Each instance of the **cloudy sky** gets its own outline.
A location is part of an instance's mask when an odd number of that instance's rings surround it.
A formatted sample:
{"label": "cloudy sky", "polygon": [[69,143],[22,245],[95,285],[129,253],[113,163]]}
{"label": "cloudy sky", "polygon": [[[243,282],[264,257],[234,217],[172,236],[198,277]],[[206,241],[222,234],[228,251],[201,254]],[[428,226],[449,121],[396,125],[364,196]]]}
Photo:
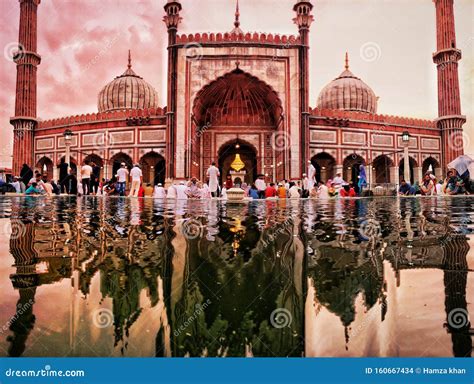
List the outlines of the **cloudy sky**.
{"label": "cloudy sky", "polygon": [[[157,89],[161,96],[161,104],[165,107],[166,93],[166,29],[162,21],[164,0],[42,0],[38,12],[38,52],[43,58],[38,70],[38,117],[44,119],[97,111],[97,95],[102,86],[126,69],[128,48],[132,50],[133,68]],[[435,9],[433,0],[313,0],[315,21],[311,27],[310,104],[314,108],[319,90],[343,70],[345,50],[349,52],[351,70],[373,88],[379,98],[379,113],[422,118],[433,118],[437,117],[436,82],[436,70],[431,57],[436,48]],[[11,155],[12,126],[8,122],[14,111],[15,80],[16,70],[8,54],[18,38],[19,0],[0,0],[0,46],[4,48],[1,60],[0,84],[1,164],[7,162]],[[457,44],[464,53],[460,66],[460,82],[463,113],[469,117],[465,129],[469,136],[467,152],[474,154],[474,80],[474,0],[455,0]],[[240,0],[241,27],[244,31],[296,34],[297,30],[292,21],[294,0]],[[235,0],[182,0],[183,10],[179,33],[229,31],[233,26]]]}

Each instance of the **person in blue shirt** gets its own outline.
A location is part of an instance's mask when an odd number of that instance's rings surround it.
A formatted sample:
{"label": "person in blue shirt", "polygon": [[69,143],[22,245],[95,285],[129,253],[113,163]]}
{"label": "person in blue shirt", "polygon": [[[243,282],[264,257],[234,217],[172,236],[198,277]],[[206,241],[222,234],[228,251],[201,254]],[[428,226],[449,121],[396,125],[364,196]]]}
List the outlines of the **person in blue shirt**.
{"label": "person in blue shirt", "polygon": [[27,194],[25,195],[40,195],[41,193],[41,192],[37,187],[37,183],[32,183],[27,189],[25,193]]}
{"label": "person in blue shirt", "polygon": [[255,184],[252,184],[247,195],[253,199],[259,199],[259,192]]}
{"label": "person in blue shirt", "polygon": [[410,195],[414,195],[415,191],[413,187],[412,187],[404,180],[402,180],[399,189],[399,195],[406,196]]}

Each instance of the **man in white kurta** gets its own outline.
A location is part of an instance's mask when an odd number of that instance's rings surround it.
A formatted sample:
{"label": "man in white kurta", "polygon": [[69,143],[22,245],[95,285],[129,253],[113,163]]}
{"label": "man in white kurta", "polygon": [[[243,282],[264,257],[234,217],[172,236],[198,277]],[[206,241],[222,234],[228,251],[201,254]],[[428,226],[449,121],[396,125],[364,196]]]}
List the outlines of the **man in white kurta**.
{"label": "man in white kurta", "polygon": [[308,190],[310,190],[313,188],[315,181],[316,170],[312,163],[310,161],[308,168]]}
{"label": "man in white kurta", "polygon": [[213,197],[216,197],[218,188],[220,173],[214,162],[213,162],[207,171],[207,175],[209,179],[209,189]]}

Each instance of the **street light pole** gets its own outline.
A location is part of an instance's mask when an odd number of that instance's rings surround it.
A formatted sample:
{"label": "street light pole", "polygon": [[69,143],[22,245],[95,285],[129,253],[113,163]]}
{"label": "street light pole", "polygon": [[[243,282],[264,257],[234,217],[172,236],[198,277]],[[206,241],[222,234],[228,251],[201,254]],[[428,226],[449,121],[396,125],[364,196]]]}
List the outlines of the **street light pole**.
{"label": "street light pole", "polygon": [[404,131],[402,135],[402,139],[404,146],[404,178],[407,183],[411,184],[410,175],[410,170],[409,153],[409,149],[410,135],[408,131]]}
{"label": "street light pole", "polygon": [[70,169],[72,168],[70,162],[70,148],[73,134],[71,130],[67,129],[64,133],[65,149],[66,147],[65,157],[65,161],[67,165],[68,163],[68,169]]}

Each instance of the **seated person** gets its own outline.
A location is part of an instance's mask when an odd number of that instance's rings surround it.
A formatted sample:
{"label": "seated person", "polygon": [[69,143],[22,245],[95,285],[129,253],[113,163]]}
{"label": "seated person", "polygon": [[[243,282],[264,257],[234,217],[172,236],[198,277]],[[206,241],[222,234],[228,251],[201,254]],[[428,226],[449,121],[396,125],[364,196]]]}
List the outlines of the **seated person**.
{"label": "seated person", "polygon": [[278,196],[277,191],[274,183],[270,183],[268,187],[265,190],[265,198],[274,198]]}
{"label": "seated person", "polygon": [[344,184],[340,190],[339,191],[339,196],[342,197],[356,197],[356,193],[353,187],[352,187],[348,184]]}
{"label": "seated person", "polygon": [[33,182],[27,189],[25,193],[27,194],[25,195],[41,195],[41,190],[37,188],[37,183],[35,182]]}
{"label": "seated person", "polygon": [[466,190],[464,185],[464,181],[459,177],[457,172],[454,168],[448,172],[447,176],[443,190],[444,193],[448,195],[454,195],[465,194]]}
{"label": "seated person", "polygon": [[413,195],[414,193],[414,188],[409,185],[405,180],[402,180],[400,184],[399,191],[399,195],[404,196]]}

